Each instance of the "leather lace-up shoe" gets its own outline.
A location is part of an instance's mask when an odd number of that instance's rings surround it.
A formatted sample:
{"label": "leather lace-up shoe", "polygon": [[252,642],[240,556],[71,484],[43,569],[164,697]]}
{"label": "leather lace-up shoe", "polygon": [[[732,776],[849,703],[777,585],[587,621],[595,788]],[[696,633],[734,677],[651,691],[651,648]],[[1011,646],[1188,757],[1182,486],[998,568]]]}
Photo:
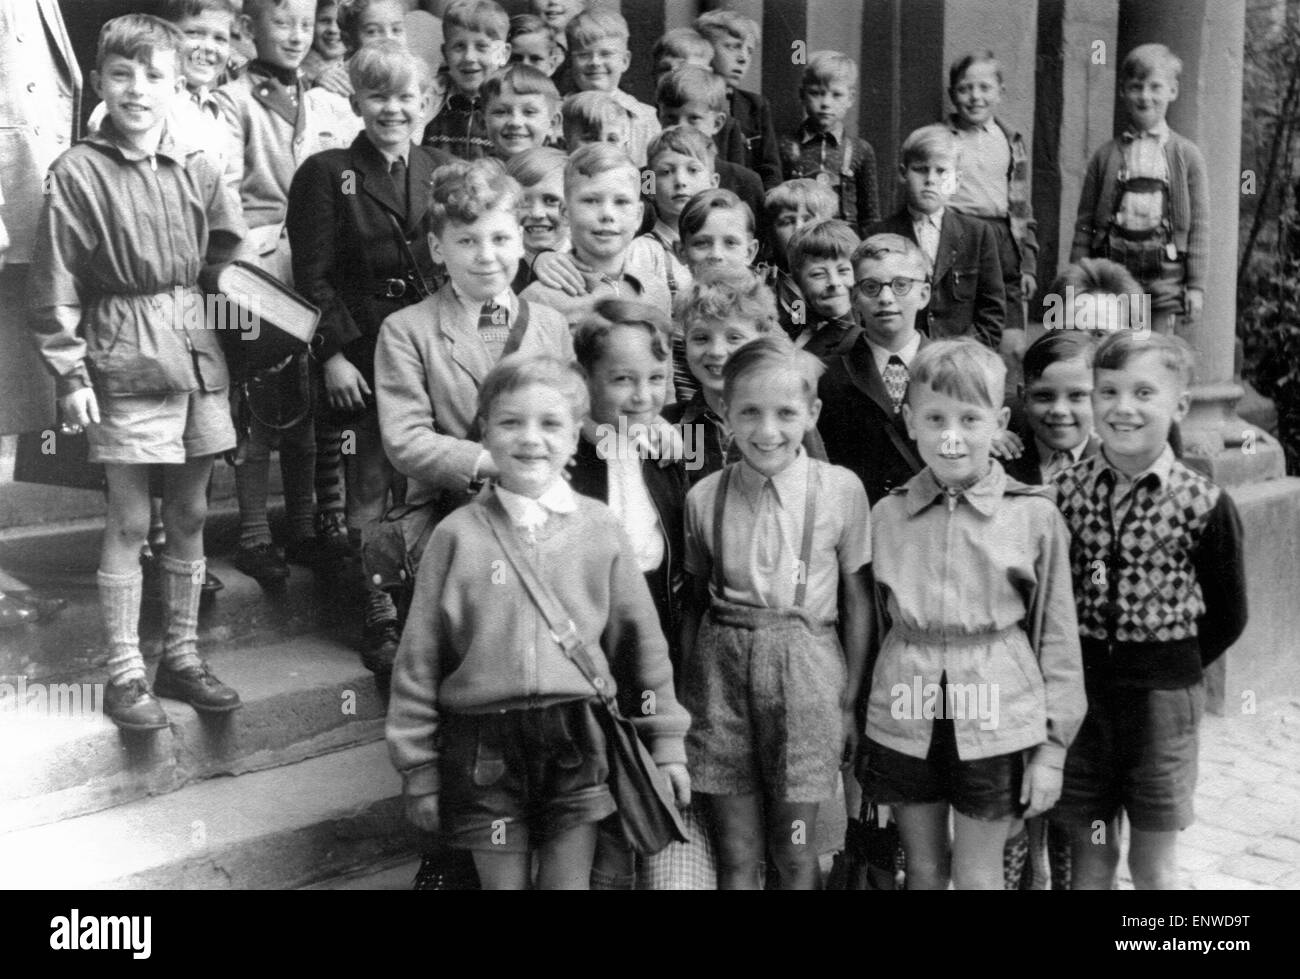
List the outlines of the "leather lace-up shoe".
{"label": "leather lace-up shoe", "polygon": [[159,666],[154,683],[155,692],[160,696],[185,702],[199,712],[224,713],[240,708],[242,704],[238,693],[220,681],[211,671],[205,661],[198,666],[176,670],[164,663]]}

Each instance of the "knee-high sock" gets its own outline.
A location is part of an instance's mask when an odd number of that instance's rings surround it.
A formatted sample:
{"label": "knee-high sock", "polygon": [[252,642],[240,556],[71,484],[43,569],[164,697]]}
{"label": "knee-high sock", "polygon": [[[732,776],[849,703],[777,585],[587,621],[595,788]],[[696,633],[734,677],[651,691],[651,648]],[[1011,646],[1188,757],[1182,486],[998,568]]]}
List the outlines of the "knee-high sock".
{"label": "knee-high sock", "polygon": [[124,682],[131,679],[145,679],[147,675],[139,644],[138,625],[142,599],[142,572],[138,569],[126,574],[118,575],[99,571],[97,577],[101,616],[107,640],[109,655],[107,665],[110,682]]}
{"label": "knee-high sock", "polygon": [[190,562],[162,554],[160,561],[167,618],[163,654],[164,663],[170,668],[179,670],[199,666],[201,661],[197,650],[199,605],[206,566],[205,558]]}

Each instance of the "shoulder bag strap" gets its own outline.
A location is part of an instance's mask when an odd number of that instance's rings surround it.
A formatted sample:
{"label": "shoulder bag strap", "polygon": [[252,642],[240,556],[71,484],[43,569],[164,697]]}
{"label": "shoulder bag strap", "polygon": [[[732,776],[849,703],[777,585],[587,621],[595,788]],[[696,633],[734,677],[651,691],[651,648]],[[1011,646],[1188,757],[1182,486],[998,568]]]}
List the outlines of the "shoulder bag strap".
{"label": "shoulder bag strap", "polygon": [[508,356],[518,351],[522,343],[529,321],[529,305],[526,300],[518,298],[518,315],[508,334],[506,342],[502,353],[502,357]]}

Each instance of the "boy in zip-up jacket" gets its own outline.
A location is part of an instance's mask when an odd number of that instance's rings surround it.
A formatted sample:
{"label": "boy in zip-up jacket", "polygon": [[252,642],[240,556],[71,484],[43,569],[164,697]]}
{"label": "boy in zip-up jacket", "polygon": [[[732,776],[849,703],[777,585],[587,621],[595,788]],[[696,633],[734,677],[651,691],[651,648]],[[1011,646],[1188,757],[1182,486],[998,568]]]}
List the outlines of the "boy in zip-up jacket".
{"label": "boy in zip-up jacket", "polygon": [[587,889],[599,822],[617,809],[608,788],[607,747],[592,704],[595,688],[565,653],[505,553],[493,525],[508,524],[521,549],[569,615],[608,691],[655,702],[653,712],[632,715],[683,806],[690,800],[683,741],[690,719],[675,697],[667,647],[632,545],[613,514],[600,502],[575,494],[564,478],[589,401],[579,370],[553,356],[510,355],[493,368],[480,391],[479,414],[497,482],[437,526],[421,561],[413,602],[394,670],[387,734],[392,760],[403,776],[408,818],[425,831],[441,831],[448,845],[471,851],[484,889],[523,889],[529,887],[532,851],[539,850],[537,885],[544,889]]}
{"label": "boy in zip-up jacket", "polygon": [[[229,376],[221,345],[205,318],[199,275],[232,255],[245,228],[208,155],[179,143],[170,130],[171,104],[183,82],[179,65],[186,38],[176,26],[151,16],[129,15],[106,22],[100,34],[92,84],[108,110],[102,128],[55,160],[34,238],[30,327],[56,385],[65,426],[88,433],[92,462],[104,463],[108,489],[108,511],[97,582],[108,651],[104,711],[120,728],[145,731],[166,728],[169,721],[155,694],[185,701],[200,711],[223,714],[241,706],[238,694],[215,678],[197,651],[198,609],[205,568],[203,544],[207,484],[215,456],[235,446],[227,399]],[[151,690],[137,635],[143,586],[139,555],[150,525],[149,470],[155,465],[164,470],[163,517],[169,548],[158,558],[167,613],[162,662]]]}

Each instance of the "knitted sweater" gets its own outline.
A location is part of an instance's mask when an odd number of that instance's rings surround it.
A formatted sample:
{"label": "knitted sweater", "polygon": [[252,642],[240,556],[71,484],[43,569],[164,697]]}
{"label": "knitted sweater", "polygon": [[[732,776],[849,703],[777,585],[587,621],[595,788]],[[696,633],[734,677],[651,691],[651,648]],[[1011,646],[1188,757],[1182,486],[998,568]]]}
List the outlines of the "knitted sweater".
{"label": "knitted sweater", "polygon": [[[1170,131],[1164,148],[1169,178],[1169,204],[1173,241],[1181,260],[1186,262],[1186,288],[1203,289],[1208,268],[1209,206],[1207,174],[1204,159],[1198,147],[1185,137]],[[1089,162],[1079,205],[1070,261],[1099,254],[1113,217],[1119,186],[1119,173],[1124,163],[1124,142],[1115,138],[1100,148]]]}
{"label": "knitted sweater", "polygon": [[1100,452],[1057,475],[1058,504],[1071,531],[1071,567],[1086,662],[1104,663],[1118,685],[1174,690],[1198,682],[1203,667],[1218,658],[1242,633],[1247,618],[1240,521],[1230,497],[1207,479],[1176,460],[1164,485],[1150,473],[1133,488],[1134,499],[1117,527],[1113,525],[1111,503],[1116,476]]}
{"label": "knitted sweater", "polygon": [[[565,654],[502,551],[489,522],[490,488],[473,501],[445,518],[433,532],[417,573],[415,592],[394,667],[386,731],[392,762],[402,775],[408,797],[438,792],[439,719],[442,712],[483,713],[545,705],[594,696],[593,687]],[[637,704],[631,715],[657,763],[685,762],[684,739],[690,717],[675,697],[667,647],[652,600],[618,520],[604,504],[580,495],[575,513],[551,513],[545,526],[530,539],[520,530],[519,544],[572,619],[611,692],[617,695],[620,680],[625,688],[623,702]]]}

